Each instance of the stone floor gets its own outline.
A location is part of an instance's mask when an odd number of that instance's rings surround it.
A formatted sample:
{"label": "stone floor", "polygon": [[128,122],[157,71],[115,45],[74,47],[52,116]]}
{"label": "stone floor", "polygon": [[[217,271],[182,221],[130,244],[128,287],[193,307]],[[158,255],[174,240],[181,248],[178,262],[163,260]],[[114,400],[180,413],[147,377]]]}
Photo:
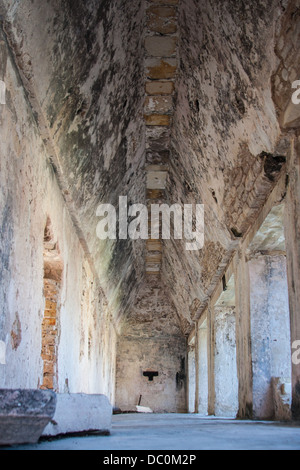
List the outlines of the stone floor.
{"label": "stone floor", "polygon": [[101,436],[72,437],[50,441],[43,441],[36,445],[20,446],[13,449],[38,450],[178,450],[257,450],[292,450],[300,449],[300,424],[294,424],[263,422],[239,421],[211,418],[204,418],[197,415],[149,415],[134,414],[130,415],[118,415],[113,417],[113,427],[111,435],[107,437]]}

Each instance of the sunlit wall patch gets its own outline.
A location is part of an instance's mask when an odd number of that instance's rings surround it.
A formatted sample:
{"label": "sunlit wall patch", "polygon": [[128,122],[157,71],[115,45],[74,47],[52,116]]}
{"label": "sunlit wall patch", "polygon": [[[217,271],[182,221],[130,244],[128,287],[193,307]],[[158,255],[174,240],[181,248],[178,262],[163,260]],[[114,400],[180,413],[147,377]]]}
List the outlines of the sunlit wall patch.
{"label": "sunlit wall patch", "polygon": [[6,85],[4,81],[0,80],[0,103],[1,105],[5,105],[6,103]]}

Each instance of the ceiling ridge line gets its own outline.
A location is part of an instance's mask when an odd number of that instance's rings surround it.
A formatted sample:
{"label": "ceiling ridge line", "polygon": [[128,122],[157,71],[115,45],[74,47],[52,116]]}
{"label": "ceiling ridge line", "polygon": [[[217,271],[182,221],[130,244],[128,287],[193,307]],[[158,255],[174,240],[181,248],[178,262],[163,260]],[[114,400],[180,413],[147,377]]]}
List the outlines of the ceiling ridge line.
{"label": "ceiling ridge line", "polygon": [[[146,129],[146,197],[148,209],[152,204],[161,204],[165,202],[166,181],[168,176],[170,159],[170,141],[172,121],[173,121],[175,88],[174,81],[176,77],[178,62],[177,57],[178,35],[178,6],[179,0],[162,0],[158,2],[154,0],[148,0],[146,9],[145,60],[145,93],[144,118]],[[152,239],[150,217],[149,219],[149,239],[146,245],[146,275],[159,277],[161,273],[163,250],[160,227],[160,240]]]}

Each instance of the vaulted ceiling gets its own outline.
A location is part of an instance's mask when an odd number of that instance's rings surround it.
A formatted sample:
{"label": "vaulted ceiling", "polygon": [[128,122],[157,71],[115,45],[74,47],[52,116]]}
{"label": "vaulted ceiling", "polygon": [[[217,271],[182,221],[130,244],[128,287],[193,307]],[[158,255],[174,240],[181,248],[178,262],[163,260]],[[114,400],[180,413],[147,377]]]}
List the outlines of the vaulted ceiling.
{"label": "vaulted ceiling", "polygon": [[[0,8],[5,34],[47,150],[76,229],[117,322],[130,311],[147,276],[157,276],[163,284],[179,315],[183,332],[188,334],[192,326],[195,301],[199,313],[239,243],[255,219],[284,169],[290,134],[299,119],[298,111],[290,101],[292,81],[300,78],[299,52],[300,40],[300,0],[148,0],[30,0],[0,0]],[[184,243],[173,239],[160,243],[128,240],[100,241],[96,235],[98,204],[109,203],[117,207],[119,196],[127,196],[129,203],[149,204],[153,202],[205,204],[205,244],[202,251],[188,252]]]}

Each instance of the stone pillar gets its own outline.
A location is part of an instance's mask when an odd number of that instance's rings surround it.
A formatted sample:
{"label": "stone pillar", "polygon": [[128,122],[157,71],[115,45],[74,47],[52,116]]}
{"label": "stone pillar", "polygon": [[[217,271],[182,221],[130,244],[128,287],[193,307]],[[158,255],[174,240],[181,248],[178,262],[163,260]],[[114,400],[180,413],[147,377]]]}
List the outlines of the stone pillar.
{"label": "stone pillar", "polygon": [[253,368],[253,409],[254,417],[258,419],[273,419],[275,415],[275,400],[272,379],[279,379],[286,389],[290,389],[291,375],[290,344],[289,312],[286,267],[286,259],[284,255],[258,255],[249,262],[251,301],[252,358]]}
{"label": "stone pillar", "polygon": [[251,419],[253,414],[252,369],[251,344],[250,299],[249,274],[244,251],[240,250],[236,255],[234,264],[235,286],[236,321],[236,337],[237,359],[237,365],[239,396],[239,407],[238,418],[243,419]]}
{"label": "stone pillar", "polygon": [[236,350],[236,336],[235,331],[236,327],[235,312],[235,307],[215,305],[215,341],[214,362],[215,384],[215,416],[236,417],[238,412],[238,382],[237,373]]}
{"label": "stone pillar", "polygon": [[199,366],[199,326],[197,322],[196,321],[195,328],[195,413],[198,413],[199,405],[199,377],[200,373]]}
{"label": "stone pillar", "polygon": [[194,345],[190,346],[189,345],[188,358],[188,409],[189,413],[195,413],[195,408],[196,386],[196,377],[195,356],[195,346]]}
{"label": "stone pillar", "polygon": [[[289,157],[288,165],[289,183],[286,199],[285,226],[286,247],[289,297],[291,332],[291,343],[293,348],[296,341],[300,341],[300,138],[299,135]],[[300,419],[300,365],[299,361],[293,361],[292,366],[292,413],[294,419]],[[292,347],[292,354],[295,352]]]}
{"label": "stone pillar", "polygon": [[198,333],[198,391],[198,401],[197,412],[202,415],[207,415],[208,411],[208,338],[207,319],[199,326]]}
{"label": "stone pillar", "polygon": [[214,363],[214,351],[215,337],[214,320],[215,322],[214,315],[214,309],[210,304],[208,308],[207,330],[208,352],[208,411],[208,415],[215,415],[215,384]]}

